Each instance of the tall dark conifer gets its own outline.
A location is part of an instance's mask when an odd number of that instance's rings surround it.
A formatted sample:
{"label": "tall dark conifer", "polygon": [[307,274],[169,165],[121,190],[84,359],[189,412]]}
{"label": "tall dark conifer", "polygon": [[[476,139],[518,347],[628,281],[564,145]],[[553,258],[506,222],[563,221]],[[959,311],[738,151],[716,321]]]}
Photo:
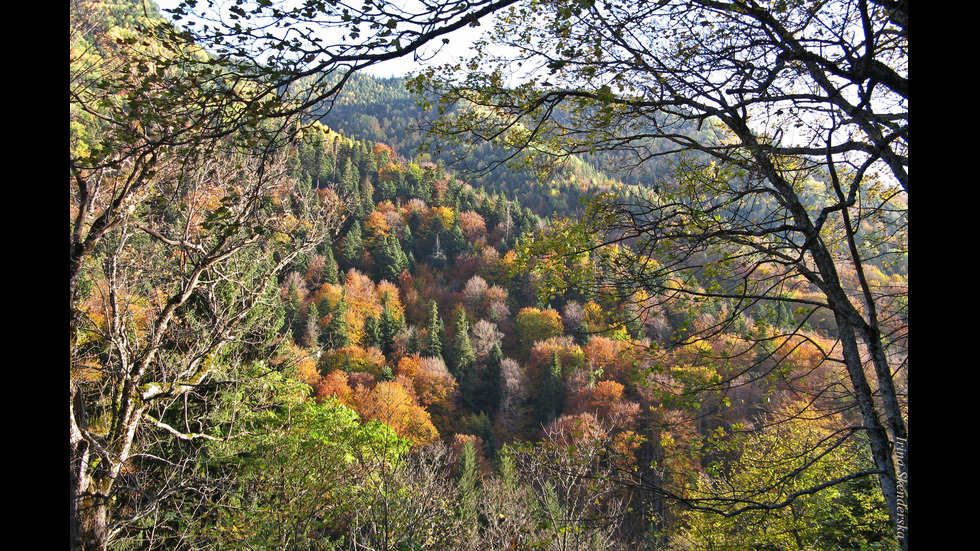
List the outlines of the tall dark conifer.
{"label": "tall dark conifer", "polygon": [[438,313],[438,307],[436,301],[431,301],[430,310],[426,326],[426,335],[421,345],[421,356],[442,358],[442,351],[443,347],[442,342],[444,325]]}
{"label": "tall dark conifer", "polygon": [[333,349],[349,346],[349,336],[346,315],[347,308],[345,299],[341,297],[336,306],[331,313],[332,314],[330,322],[320,336],[321,343],[325,346]]}
{"label": "tall dark conifer", "polygon": [[340,253],[342,265],[345,269],[356,268],[361,268],[361,258],[363,245],[361,225],[359,221],[355,221],[345,237]]}
{"label": "tall dark conifer", "polygon": [[454,320],[452,328],[452,338],[449,344],[446,357],[447,365],[450,371],[462,385],[465,379],[472,378],[472,367],[476,358],[469,336],[469,326],[464,309],[460,308]]}
{"label": "tall dark conifer", "polygon": [[552,360],[547,366],[537,404],[538,421],[545,424],[551,422],[561,414],[564,408],[565,394],[564,382],[562,376],[562,366],[557,350],[553,354]]}

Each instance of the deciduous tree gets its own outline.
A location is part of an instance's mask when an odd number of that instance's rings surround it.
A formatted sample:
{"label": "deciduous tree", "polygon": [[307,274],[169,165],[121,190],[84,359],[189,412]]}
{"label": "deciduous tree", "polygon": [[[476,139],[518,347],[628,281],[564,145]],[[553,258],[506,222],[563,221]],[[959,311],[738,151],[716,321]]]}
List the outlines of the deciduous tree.
{"label": "deciduous tree", "polygon": [[[88,42],[107,39],[79,33],[72,36],[70,66],[71,122],[87,130],[70,138],[70,367],[69,426],[71,486],[71,547],[99,549],[149,520],[192,480],[185,454],[197,448],[193,442],[216,438],[235,427],[207,427],[209,397],[235,376],[239,365],[257,360],[279,324],[276,276],[301,253],[309,253],[339,225],[343,213],[336,193],[305,188],[288,178],[284,160],[287,151],[272,128],[262,122],[261,101],[252,112],[235,98],[250,97],[254,90],[219,71],[195,71],[182,63],[192,46],[120,29],[116,50],[97,50]],[[72,31],[99,15],[99,6],[81,1],[71,4]]]}
{"label": "deciduous tree", "polygon": [[[672,335],[676,343],[709,339],[739,325],[757,306],[785,304],[803,320],[832,317],[837,341],[823,355],[846,367],[853,405],[860,414],[853,426],[864,434],[898,538],[907,547],[907,493],[900,509],[899,494],[907,491],[907,285],[882,285],[870,276],[878,265],[902,266],[907,260],[908,128],[908,2],[849,0],[819,2],[680,0],[625,3],[599,0],[584,2],[532,2],[509,8],[460,76],[456,65],[441,74],[439,111],[449,115],[436,125],[436,131],[466,140],[488,140],[511,148],[514,160],[533,163],[607,151],[642,169],[650,159],[671,158],[672,167],[650,177],[648,194],[638,197],[598,196],[580,221],[555,224],[549,235],[525,246],[524,257],[534,262],[548,289],[561,289],[570,281],[615,288],[625,302],[644,292],[655,300],[637,305],[646,309],[660,303],[685,320]],[[689,322],[705,306],[725,314],[711,322]],[[801,321],[779,327],[792,334],[803,327]],[[436,73],[434,69],[417,82],[422,90]]]}

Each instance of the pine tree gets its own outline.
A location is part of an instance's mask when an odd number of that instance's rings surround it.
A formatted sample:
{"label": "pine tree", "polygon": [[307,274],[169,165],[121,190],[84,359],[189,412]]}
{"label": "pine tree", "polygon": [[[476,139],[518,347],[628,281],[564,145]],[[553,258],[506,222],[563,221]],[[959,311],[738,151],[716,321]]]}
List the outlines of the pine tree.
{"label": "pine tree", "polygon": [[564,408],[565,393],[564,382],[562,378],[562,366],[556,349],[553,353],[553,358],[547,367],[537,405],[538,419],[541,423],[549,423],[560,415]]}
{"label": "pine tree", "polygon": [[474,441],[471,437],[464,444],[461,451],[461,459],[459,469],[460,510],[461,516],[466,524],[475,527],[478,521],[477,508],[478,491],[476,486],[477,482],[476,453]]}
{"label": "pine tree", "polygon": [[332,246],[328,241],[323,248],[323,255],[325,258],[324,269],[321,278],[324,283],[336,284],[339,280],[338,267],[337,263],[334,257]]}
{"label": "pine tree", "polygon": [[331,319],[326,329],[320,336],[322,344],[330,348],[342,348],[350,345],[346,314],[347,309],[345,300],[342,296],[333,310]]}
{"label": "pine tree", "polygon": [[426,327],[427,334],[421,345],[421,355],[427,357],[435,357],[442,358],[442,335],[444,327],[443,323],[439,316],[437,303],[432,301]]}
{"label": "pine tree", "polygon": [[373,257],[375,261],[375,272],[380,279],[385,279],[395,282],[402,271],[408,268],[408,259],[394,236],[389,235],[383,237],[375,249]]}
{"label": "pine tree", "polygon": [[419,331],[412,327],[411,327],[407,346],[407,350],[408,354],[416,354],[420,352]]}
{"label": "pine tree", "polygon": [[341,259],[345,269],[354,268],[359,268],[361,265],[361,256],[363,247],[361,226],[359,221],[355,221],[345,237],[340,253]]}
{"label": "pine tree", "polygon": [[359,193],[358,191],[362,211],[366,214],[373,212],[376,204],[373,199],[374,193],[374,187],[369,178],[365,176],[361,180],[359,184]]}
{"label": "pine tree", "polygon": [[469,327],[465,311],[460,308],[453,324],[453,336],[447,351],[447,365],[451,373],[463,384],[465,380],[472,378],[472,367],[475,362],[475,353],[469,338]]}
{"label": "pine tree", "polygon": [[372,346],[378,346],[380,341],[379,322],[377,318],[373,316],[366,316],[364,324],[364,329],[365,333],[363,345],[366,348]]}
{"label": "pine tree", "polygon": [[290,334],[293,336],[294,340],[298,340],[303,331],[304,327],[303,321],[301,317],[301,312],[302,304],[299,295],[299,291],[295,281],[291,281],[287,292],[286,305],[286,318],[289,325]]}
{"label": "pine tree", "polygon": [[402,250],[408,255],[414,255],[417,249],[414,237],[410,225],[406,225],[403,230],[402,236],[400,241]]}
{"label": "pine tree", "polygon": [[356,166],[352,164],[351,159],[348,157],[344,162],[341,169],[341,186],[350,208],[352,209],[351,214],[354,219],[361,219],[365,214],[362,203],[359,199],[359,188],[360,174]]}
{"label": "pine tree", "polygon": [[395,338],[400,332],[404,330],[404,320],[393,311],[386,299],[383,304],[383,309],[378,328],[379,336],[379,345],[386,356],[390,356],[394,349],[394,344]]}
{"label": "pine tree", "polygon": [[301,344],[306,347],[312,347],[316,346],[320,334],[319,319],[319,310],[316,302],[310,302],[307,310],[303,333],[301,337]]}
{"label": "pine tree", "polygon": [[458,223],[458,215],[456,221],[447,233],[447,237],[445,245],[447,251],[447,255],[450,259],[454,259],[457,257],[467,249],[467,243],[461,228]]}
{"label": "pine tree", "polygon": [[501,364],[503,360],[503,354],[499,345],[495,345],[488,354],[484,368],[479,371],[478,382],[472,399],[474,411],[482,411],[490,417],[495,415],[500,404],[502,389]]}

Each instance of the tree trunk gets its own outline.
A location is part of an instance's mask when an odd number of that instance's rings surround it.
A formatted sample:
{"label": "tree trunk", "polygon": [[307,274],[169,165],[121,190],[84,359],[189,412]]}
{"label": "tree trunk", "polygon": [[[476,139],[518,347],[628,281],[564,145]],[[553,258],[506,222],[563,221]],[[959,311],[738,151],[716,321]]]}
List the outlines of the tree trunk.
{"label": "tree trunk", "polygon": [[104,490],[105,483],[97,483],[90,471],[90,443],[83,437],[81,429],[86,426],[84,406],[76,389],[72,388],[69,401],[70,427],[70,550],[103,551],[108,544],[108,532],[107,525],[108,511],[107,494]]}

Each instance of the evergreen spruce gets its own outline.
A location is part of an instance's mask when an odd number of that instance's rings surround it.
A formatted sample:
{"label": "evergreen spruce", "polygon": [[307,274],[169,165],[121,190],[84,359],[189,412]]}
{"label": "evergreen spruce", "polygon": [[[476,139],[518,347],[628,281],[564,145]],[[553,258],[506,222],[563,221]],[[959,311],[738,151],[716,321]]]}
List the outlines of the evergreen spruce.
{"label": "evergreen spruce", "polygon": [[338,266],[334,256],[332,246],[328,243],[323,248],[323,255],[325,258],[324,270],[321,278],[324,283],[336,284],[339,280]]}
{"label": "evergreen spruce", "polygon": [[390,357],[394,349],[395,338],[400,332],[404,330],[404,321],[401,316],[397,315],[390,306],[387,300],[385,300],[378,328],[379,336],[379,345],[386,357]]}
{"label": "evergreen spruce", "polygon": [[333,310],[331,319],[325,330],[320,337],[322,344],[327,347],[336,349],[345,347],[350,345],[346,314],[347,309],[345,299],[342,297]]}
{"label": "evergreen spruce", "polygon": [[442,335],[444,327],[443,323],[438,313],[438,307],[436,302],[432,301],[430,307],[430,311],[426,326],[427,335],[421,344],[421,355],[427,357],[435,357],[442,358]]}
{"label": "evergreen spruce", "polygon": [[553,358],[547,367],[538,400],[537,406],[538,420],[544,424],[549,423],[560,415],[564,407],[565,393],[564,382],[562,378],[562,366],[556,349],[553,354]]}
{"label": "evergreen spruce", "polygon": [[488,354],[484,368],[479,371],[479,380],[473,400],[474,410],[483,412],[490,417],[494,416],[499,408],[502,394],[502,387],[501,366],[503,359],[503,354],[499,345],[495,345]]}
{"label": "evergreen spruce", "polygon": [[[463,386],[467,379],[472,379],[472,367],[475,362],[475,353],[469,338],[469,327],[465,311],[460,307],[453,323],[453,337],[448,347],[446,360],[450,371]],[[470,385],[473,381],[468,381]]]}
{"label": "evergreen spruce", "polygon": [[476,485],[478,476],[476,465],[476,453],[474,441],[470,439],[464,443],[461,452],[461,460],[458,467],[459,473],[458,483],[460,492],[460,514],[465,524],[475,527],[478,522],[477,506],[478,492]]}
{"label": "evergreen spruce", "polygon": [[380,340],[379,322],[377,317],[372,316],[366,316],[364,324],[365,335],[363,345],[366,348],[372,346],[379,346]]}
{"label": "evergreen spruce", "polygon": [[301,315],[302,304],[299,297],[299,293],[295,281],[291,281],[287,292],[286,307],[285,311],[290,333],[297,342],[305,329]]}
{"label": "evergreen spruce", "polygon": [[376,248],[373,256],[375,261],[375,272],[379,278],[395,282],[402,271],[408,268],[408,259],[394,236],[389,235],[383,237]]}
{"label": "evergreen spruce", "polygon": [[361,268],[361,257],[363,245],[361,225],[359,221],[355,221],[344,239],[343,245],[340,252],[341,260],[345,269],[356,268]]}

